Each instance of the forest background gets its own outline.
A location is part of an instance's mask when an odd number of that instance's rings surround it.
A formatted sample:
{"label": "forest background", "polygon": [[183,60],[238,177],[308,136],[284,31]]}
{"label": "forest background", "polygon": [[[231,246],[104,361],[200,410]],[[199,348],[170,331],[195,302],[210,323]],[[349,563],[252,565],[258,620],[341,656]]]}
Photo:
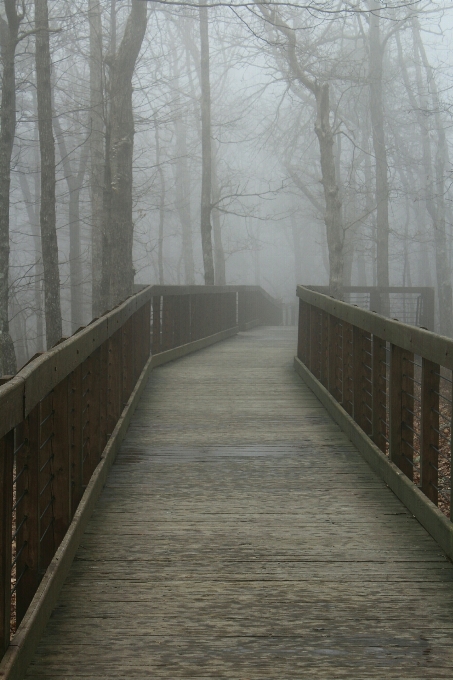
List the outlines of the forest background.
{"label": "forest background", "polygon": [[11,375],[36,353],[55,344],[132,293],[134,283],[197,284],[257,284],[284,302],[294,300],[296,284],[327,284],[338,298],[346,285],[435,286],[438,332],[452,337],[452,103],[453,63],[451,2],[355,0],[299,3],[130,1],[3,0],[0,8],[1,90],[0,175],[0,370]]}

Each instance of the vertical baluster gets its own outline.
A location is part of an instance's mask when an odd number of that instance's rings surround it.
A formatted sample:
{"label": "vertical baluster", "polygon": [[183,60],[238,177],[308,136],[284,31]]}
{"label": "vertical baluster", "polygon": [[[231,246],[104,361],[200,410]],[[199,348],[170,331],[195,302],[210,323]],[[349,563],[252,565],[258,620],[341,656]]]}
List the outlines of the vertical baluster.
{"label": "vertical baluster", "polygon": [[122,408],[122,375],[121,328],[109,338],[109,375],[108,398],[107,421],[108,436],[111,435],[121,414]]}
{"label": "vertical baluster", "polygon": [[19,448],[21,442],[17,442],[16,468],[24,471],[17,481],[16,486],[17,501],[20,499],[20,512],[17,516],[18,522],[18,532],[16,538],[17,553],[16,572],[17,577],[16,596],[16,624],[20,624],[39,584],[40,540],[39,483],[39,455],[41,410],[39,402],[28,415],[23,424],[23,445]]}
{"label": "vertical baluster", "polygon": [[68,410],[69,404],[69,379],[65,377],[54,389],[52,394],[53,428],[54,437],[52,442],[53,454],[53,472],[54,476],[53,487],[55,500],[53,504],[54,522],[55,550],[59,546],[69,526],[71,519],[71,472],[70,468],[71,456]]}
{"label": "vertical baluster", "polygon": [[100,455],[105,448],[108,438],[108,397],[109,375],[109,341],[107,338],[100,347],[100,379],[99,402],[100,426]]}
{"label": "vertical baluster", "polygon": [[55,551],[54,516],[53,512],[54,498],[54,446],[53,417],[51,417],[53,406],[53,396],[51,392],[41,400],[40,447],[39,457],[40,461],[39,483],[40,493],[40,543],[39,570],[41,578],[49,565]]}
{"label": "vertical baluster", "polygon": [[71,452],[72,516],[74,515],[83,493],[83,451],[82,428],[82,366],[78,365],[70,376],[69,423],[71,439]]}
{"label": "vertical baluster", "polygon": [[324,386],[328,388],[329,368],[328,352],[329,330],[329,315],[325,312],[321,310],[321,381]]}
{"label": "vertical baluster", "polygon": [[173,331],[172,304],[173,300],[172,296],[165,296],[162,300],[162,342],[161,351],[165,351],[173,348]]}
{"label": "vertical baluster", "polygon": [[357,423],[367,434],[371,434],[371,370],[371,357],[367,352],[369,347],[371,347],[371,335],[365,331],[353,325],[352,338],[353,336],[353,410],[354,418]]}
{"label": "vertical baluster", "polygon": [[93,352],[90,358],[91,363],[89,381],[89,416],[88,433],[90,444],[90,458],[87,472],[90,478],[99,461],[102,450],[101,443],[101,383],[102,379],[101,374],[101,346]]}
{"label": "vertical baluster", "polygon": [[351,417],[353,414],[353,391],[352,387],[353,383],[353,367],[351,361],[352,337],[352,330],[353,328],[351,324],[343,321],[342,328],[342,354],[343,376],[343,395],[342,406]]}
{"label": "vertical baluster", "polygon": [[12,528],[13,482],[14,448],[14,429],[0,439],[0,561],[0,658],[8,647],[10,636],[11,598]]}
{"label": "vertical baluster", "polygon": [[161,350],[161,296],[154,296],[152,299],[152,354],[158,354]]}
{"label": "vertical baluster", "polygon": [[385,341],[377,336],[373,336],[372,343],[372,351],[373,355],[372,364],[372,404],[373,408],[372,413],[372,437],[375,444],[385,453],[387,446],[385,437],[387,413],[386,404],[386,358]]}
{"label": "vertical baluster", "polygon": [[149,358],[151,353],[151,301],[148,301],[143,308],[144,339],[143,352],[140,367],[138,374],[139,375]]}
{"label": "vertical baluster", "polygon": [[402,379],[401,414],[402,431],[401,434],[401,469],[409,479],[413,480],[414,474],[414,383],[414,354],[403,350]]}
{"label": "vertical baluster", "polygon": [[439,432],[439,399],[440,369],[439,365],[423,358],[422,363],[421,412],[421,487],[426,496],[437,505],[438,501],[438,466]]}
{"label": "vertical baluster", "polygon": [[135,342],[139,342],[139,337],[133,338],[134,322],[134,315],[132,315],[121,328],[121,334],[122,338],[121,347],[122,353],[121,357],[122,371],[122,395],[121,412],[127,402],[133,390],[135,381],[134,370],[134,346]]}
{"label": "vertical baluster", "polygon": [[412,427],[407,408],[413,409],[413,404],[410,396],[413,391],[413,382],[410,378],[413,374],[413,354],[406,351],[395,345],[391,345],[390,372],[389,403],[389,448],[390,458],[409,478],[413,479],[413,452],[411,448],[413,441],[411,437],[411,430],[405,427],[405,423]]}
{"label": "vertical baluster", "polygon": [[338,349],[337,344],[337,320],[333,315],[329,314],[327,319],[328,327],[328,340],[327,344],[328,360],[328,388],[333,397],[337,400],[339,400],[337,381],[337,355]]}

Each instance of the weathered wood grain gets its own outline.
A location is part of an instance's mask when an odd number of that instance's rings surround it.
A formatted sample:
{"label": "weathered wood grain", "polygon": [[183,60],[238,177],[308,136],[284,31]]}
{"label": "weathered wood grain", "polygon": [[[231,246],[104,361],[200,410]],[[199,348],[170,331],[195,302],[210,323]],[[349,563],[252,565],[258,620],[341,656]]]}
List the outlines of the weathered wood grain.
{"label": "weathered wood grain", "polygon": [[179,678],[253,680],[265,678],[384,679],[452,678],[453,672],[453,568],[435,542],[367,465],[291,367],[297,337],[291,328],[255,329],[154,371],[78,551],[68,579],[26,677],[30,679]]}

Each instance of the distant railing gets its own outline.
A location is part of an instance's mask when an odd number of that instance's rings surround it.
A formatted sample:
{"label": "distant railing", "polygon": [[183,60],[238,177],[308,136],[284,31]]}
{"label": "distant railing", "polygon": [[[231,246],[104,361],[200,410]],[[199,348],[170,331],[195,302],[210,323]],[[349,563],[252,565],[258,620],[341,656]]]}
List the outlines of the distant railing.
{"label": "distant railing", "polygon": [[337,300],[299,285],[297,292],[300,308],[299,313],[298,358],[371,439],[424,494],[449,517],[452,502],[451,479],[451,449],[453,341],[422,329],[415,328]]}
{"label": "distant railing", "polygon": [[281,306],[261,288],[244,286],[230,287],[173,287],[147,286],[116,308],[48,351],[34,358],[15,376],[5,376],[0,379],[0,518],[0,659],[9,644],[10,636],[21,622],[44,574],[67,531],[87,485],[102,456],[103,451],[140,377],[149,363],[151,351],[155,354],[227,331],[250,328],[258,324],[281,324]]}
{"label": "distant railing", "polygon": [[282,305],[260,287],[250,286],[154,286],[152,301],[152,350],[154,354],[177,347],[237,326],[242,331],[258,325],[282,325]]}
{"label": "distant railing", "polygon": [[[435,293],[433,287],[374,287],[350,286],[344,288],[344,301],[375,312],[381,314],[384,308],[384,297],[388,297],[390,312],[389,317],[410,325],[421,327],[434,331],[435,315]],[[311,290],[328,295],[329,291],[328,286],[306,286]]]}

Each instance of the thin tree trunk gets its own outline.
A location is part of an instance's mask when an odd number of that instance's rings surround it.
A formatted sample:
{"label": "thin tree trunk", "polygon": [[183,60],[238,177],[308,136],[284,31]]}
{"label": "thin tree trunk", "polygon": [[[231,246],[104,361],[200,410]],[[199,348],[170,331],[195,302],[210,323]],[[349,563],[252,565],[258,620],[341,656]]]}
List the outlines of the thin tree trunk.
{"label": "thin tree trunk", "polygon": [[[437,286],[439,306],[440,333],[449,337],[453,336],[453,297],[451,281],[451,272],[448,255],[446,227],[445,190],[445,170],[447,151],[445,129],[440,116],[440,104],[437,87],[433,72],[428,60],[420,34],[418,22],[414,20],[413,25],[414,42],[422,61],[426,76],[426,87],[431,89],[432,106],[434,111],[435,128],[437,140],[434,163],[435,173],[435,180],[432,187],[433,191],[432,202],[430,203],[434,232]],[[420,69],[417,58],[416,62],[418,73]]]}
{"label": "thin tree trunk", "polygon": [[[389,194],[387,153],[385,140],[384,123],[383,82],[383,63],[384,49],[381,42],[380,29],[379,4],[374,0],[369,0],[368,7],[372,10],[369,14],[369,77],[370,99],[370,112],[376,168],[375,172],[376,198],[377,275],[377,287],[389,287]],[[382,313],[388,316],[390,311],[388,295],[382,295]]]}
{"label": "thin tree trunk", "polygon": [[43,345],[44,331],[42,309],[42,298],[41,283],[43,279],[42,257],[40,236],[39,217],[39,212],[38,208],[39,202],[39,178],[36,172],[35,191],[35,197],[32,198],[28,181],[26,176],[21,172],[19,176],[21,188],[29,222],[32,228],[35,256],[34,291],[34,311],[36,318],[36,339],[35,352],[43,351]]}
{"label": "thin tree trunk", "polygon": [[71,301],[71,326],[73,334],[83,323],[83,270],[81,252],[80,202],[80,195],[88,161],[89,149],[88,143],[84,145],[81,152],[78,172],[74,174],[66,145],[65,139],[58,116],[54,116],[54,126],[65,177],[69,193],[69,258]]}
{"label": "thin tree trunk", "polygon": [[342,203],[336,175],[334,147],[334,135],[330,120],[330,107],[329,84],[325,83],[321,84],[309,77],[298,59],[296,33],[289,25],[284,22],[274,9],[269,10],[267,6],[257,3],[262,14],[267,21],[287,38],[287,44],[281,47],[281,51],[284,56],[293,77],[315,97],[316,105],[316,112],[315,131],[319,143],[321,171],[325,202],[325,209],[324,218],[326,229],[329,259],[329,286],[331,295],[339,299],[343,298],[343,273],[344,261],[343,257],[344,233],[342,218]]}
{"label": "thin tree trunk", "polygon": [[336,177],[333,133],[330,121],[329,87],[326,83],[321,86],[317,86],[315,93],[317,108],[317,116],[315,128],[319,143],[323,185],[326,207],[325,220],[329,255],[329,286],[331,295],[340,299],[343,297],[343,275],[344,259],[343,255],[344,235],[341,210],[342,204]]}
{"label": "thin tree trunk", "polygon": [[0,132],[0,374],[14,374],[17,369],[16,357],[14,347],[9,328],[9,262],[10,248],[9,243],[11,159],[16,127],[16,97],[15,54],[18,32],[22,16],[17,13],[15,0],[4,0],[6,20],[0,16],[0,45],[1,59],[3,68],[1,93]]}
{"label": "thin tree trunk", "polygon": [[51,347],[62,338],[62,327],[60,293],[60,283],[58,261],[58,248],[56,228],[55,187],[55,146],[52,128],[51,65],[49,38],[49,26],[47,0],[35,0],[36,46],[36,67],[38,122],[41,162],[41,197],[40,220],[44,275],[44,288],[47,348]]}
{"label": "thin tree trunk", "polygon": [[200,1],[199,15],[200,21],[200,63],[201,101],[201,129],[202,151],[202,175],[201,198],[201,235],[205,284],[214,286],[214,267],[212,241],[211,212],[212,180],[211,120],[211,106],[209,48],[208,15],[207,8],[202,6]]}
{"label": "thin tree trunk", "polygon": [[103,63],[101,10],[100,0],[89,0],[89,8],[88,13],[90,36],[90,174],[91,200],[91,227],[92,231],[91,242],[92,296],[92,312],[93,318],[97,318],[102,313],[101,296],[102,248],[103,212],[104,170],[104,101],[102,63]]}
{"label": "thin tree trunk", "polygon": [[216,169],[216,161],[214,156],[212,159],[212,201],[214,207],[212,209],[212,222],[214,242],[214,271],[215,285],[226,285],[226,276],[225,255],[222,241],[222,237],[220,216],[220,212],[217,207],[220,196],[220,189]]}
{"label": "thin tree trunk", "polygon": [[175,170],[175,206],[177,210],[181,224],[182,234],[182,248],[184,265],[185,281],[186,285],[193,285],[195,282],[195,272],[192,237],[190,187],[190,179],[187,154],[187,137],[185,121],[178,118],[175,123],[176,142],[177,152],[176,154],[178,159]]}
{"label": "thin tree trunk", "polygon": [[154,115],[156,154],[156,163],[160,181],[159,204],[159,219],[158,242],[158,262],[159,282],[160,286],[164,284],[163,247],[164,237],[165,207],[165,179],[163,170],[161,165],[160,154],[159,123],[158,125],[157,115]]}

